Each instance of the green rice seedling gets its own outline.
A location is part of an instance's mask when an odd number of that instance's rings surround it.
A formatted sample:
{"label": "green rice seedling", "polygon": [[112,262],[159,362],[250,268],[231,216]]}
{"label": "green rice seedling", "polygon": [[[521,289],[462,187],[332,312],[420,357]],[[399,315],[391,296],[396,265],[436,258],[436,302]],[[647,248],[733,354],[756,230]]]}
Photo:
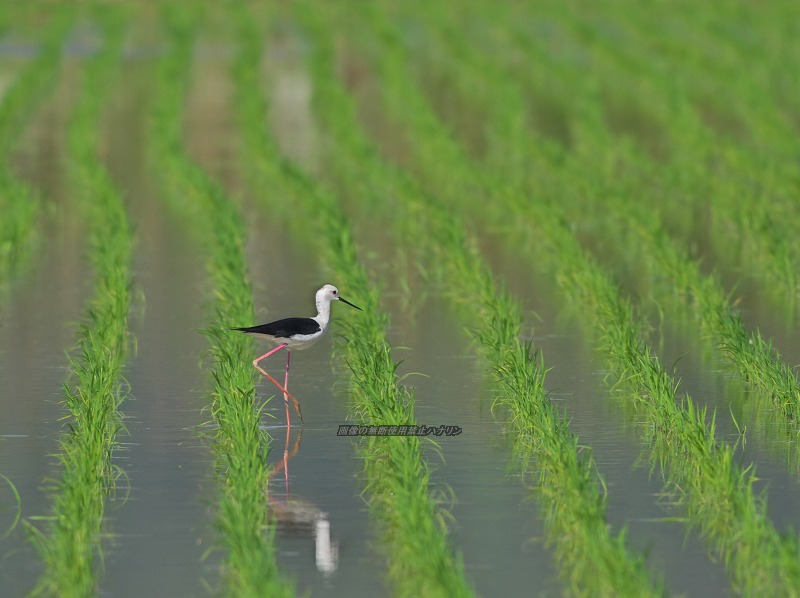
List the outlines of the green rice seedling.
{"label": "green rice seedling", "polygon": [[800,386],[793,369],[784,362],[769,340],[762,337],[759,331],[749,333],[716,277],[703,275],[698,263],[687,255],[686,251],[676,245],[657,222],[628,202],[605,202],[605,209],[611,208],[611,213],[622,220],[634,238],[653,279],[667,279],[673,293],[692,310],[701,326],[702,336],[717,348],[723,358],[738,372],[742,379],[764,399],[770,403],[776,418],[782,418],[786,421],[796,421],[800,410]]}
{"label": "green rice seedling", "polygon": [[[797,564],[798,544],[795,535],[780,536],[766,517],[765,497],[755,495],[752,486],[755,478],[751,467],[743,469],[735,463],[733,447],[715,441],[713,420],[687,396],[678,397],[677,384],[643,340],[641,325],[629,301],[624,299],[612,279],[582,249],[555,202],[586,192],[582,185],[555,172],[532,185],[524,173],[509,168],[513,160],[492,165],[481,173],[454,144],[445,128],[432,115],[419,90],[407,72],[402,54],[395,53],[380,69],[388,109],[420,140],[416,147],[437,147],[435,160],[416,159],[415,165],[437,183],[436,193],[454,209],[464,210],[467,196],[493,197],[495,201],[482,203],[481,218],[504,226],[518,243],[518,254],[528,256],[553,274],[559,287],[593,330],[601,352],[608,364],[614,390],[630,404],[643,425],[638,427],[649,450],[651,464],[661,470],[676,501],[686,509],[688,520],[725,564],[736,590],[752,595],[793,595],[800,586],[800,569]],[[557,169],[538,146],[530,143],[530,131],[521,124],[526,122],[523,98],[512,79],[492,76],[491,83],[495,92],[489,138],[503,143],[490,154],[517,156],[548,169]],[[480,73],[503,73],[485,62],[486,58],[471,56]]]}
{"label": "green rice seedling", "polygon": [[[754,391],[735,401],[740,412],[739,422],[745,422],[757,439],[768,443],[771,450],[784,453],[795,472],[798,461],[797,423],[793,414],[797,393],[797,381],[794,373],[758,332],[748,333],[716,278],[704,276],[699,267],[653,217],[654,208],[635,190],[645,185],[656,199],[654,203],[667,204],[680,197],[697,199],[719,195],[717,181],[724,181],[737,196],[751,187],[732,175],[697,167],[718,156],[724,162],[733,149],[725,149],[725,140],[712,135],[689,100],[692,90],[672,83],[675,64],[667,63],[659,76],[653,75],[656,58],[635,50],[640,37],[634,37],[628,46],[587,34],[585,42],[596,60],[592,73],[601,80],[614,80],[619,88],[636,86],[638,96],[664,120],[671,115],[670,128],[675,148],[669,160],[649,161],[638,140],[631,144],[613,138],[595,115],[597,125],[590,127],[577,121],[574,128],[585,154],[574,161],[570,176],[613,181],[601,209],[594,210],[611,237],[626,241],[623,246],[643,264],[639,272],[643,279],[650,281],[660,300],[688,307],[701,323],[702,338],[741,375],[741,379]],[[762,107],[766,114],[751,117],[752,130],[776,129],[773,116]],[[614,153],[619,161],[614,171],[596,167],[596,154],[602,147],[605,155]],[[748,203],[738,198],[727,202],[726,212],[738,214],[749,211]],[[636,173],[628,186],[617,185],[619,170]],[[592,98],[599,104],[598,93],[586,90],[572,95]],[[702,78],[715,78],[710,64],[703,72]],[[778,142],[775,152],[779,157],[784,151]],[[732,148],[747,147],[746,142],[737,143]],[[776,207],[777,218],[783,218],[783,211]],[[742,396],[740,391],[734,390],[729,396]],[[587,213],[587,204],[583,201],[582,212]],[[754,109],[741,112],[759,114]],[[582,112],[592,112],[587,105]]]}
{"label": "green rice seedling", "polygon": [[[763,291],[779,306],[788,306],[793,321],[800,287],[796,276],[800,261],[800,245],[794,232],[800,223],[800,211],[795,203],[798,171],[795,158],[796,140],[791,128],[796,125],[780,106],[775,83],[782,78],[781,71],[772,65],[765,49],[772,44],[744,44],[734,36],[720,35],[720,27],[706,26],[694,34],[694,38],[712,39],[719,53],[726,57],[724,70],[708,59],[691,62],[691,87],[711,88],[703,94],[712,97],[726,97],[725,110],[731,111],[746,134],[720,134],[713,129],[714,123],[705,122],[707,153],[713,156],[719,174],[712,179],[709,192],[714,235],[719,255],[731,255],[746,267],[744,271],[761,282]],[[731,22],[740,22],[756,35],[784,40],[788,48],[791,35],[783,32],[780,24],[769,21],[777,17],[777,11],[769,10],[770,19],[761,26],[750,26],[752,15],[734,17]],[[708,122],[711,118],[700,102],[695,111]],[[675,48],[665,44],[671,65],[676,61]],[[732,69],[747,73],[746,77],[729,77]],[[696,202],[704,202],[707,196],[693,193]]]}
{"label": "green rice seedling", "polygon": [[[603,347],[610,360],[615,379],[631,392],[636,409],[648,422],[646,438],[652,449],[651,458],[664,470],[674,489],[681,488],[677,495],[688,508],[690,521],[707,537],[714,551],[722,555],[737,589],[746,593],[768,592],[790,594],[798,587],[797,571],[793,561],[797,542],[793,536],[779,537],[766,518],[763,498],[754,497],[751,486],[754,479],[751,469],[742,470],[733,464],[732,449],[714,443],[713,418],[711,428],[705,426],[706,415],[686,397],[676,406],[676,385],[643,342],[633,312],[594,263],[579,256],[577,245],[571,249],[575,260],[569,260],[569,229],[556,221],[551,225],[565,237],[554,246],[541,248],[552,258],[558,250],[558,261],[568,267],[558,266],[556,271],[559,282],[587,314],[592,314]],[[719,505],[721,500],[727,500],[728,513],[715,509],[714,518],[707,518],[710,504]],[[766,561],[757,567],[751,567],[753,553],[764,555]],[[542,244],[542,237],[535,238],[525,231],[531,251],[534,243]],[[674,461],[675,453],[688,460],[679,464]],[[534,216],[542,222],[542,214],[536,212]]]}
{"label": "green rice seedling", "polygon": [[[637,86],[647,94],[646,102],[668,120],[674,143],[680,143],[683,155],[689,150],[686,162],[713,159],[715,177],[708,177],[709,196],[702,199],[710,203],[715,216],[727,218],[730,224],[741,217],[741,224],[761,211],[768,196],[773,210],[781,203],[780,188],[772,186],[784,177],[776,170],[788,165],[792,136],[785,134],[787,124],[775,103],[763,44],[747,42],[764,35],[781,40],[782,31],[773,23],[752,24],[756,17],[751,11],[731,11],[722,15],[714,11],[695,11],[695,18],[676,18],[672,12],[651,14],[633,9],[623,19],[615,19],[622,33],[615,42],[592,31],[597,15],[567,18],[566,22],[603,68],[602,63],[612,63],[617,76],[636,78],[620,87]],[[733,26],[746,23],[749,29],[748,39],[730,35],[734,30],[714,26],[719,18],[729,20]],[[643,39],[655,40],[646,52],[641,52]],[[743,43],[749,49],[737,57],[734,48]],[[747,70],[747,77],[731,77],[731,72]],[[681,66],[681,77],[670,76],[679,62]],[[715,233],[738,229],[729,225],[720,227]],[[724,107],[713,99],[726,97]],[[739,197],[731,195],[736,189]],[[754,178],[756,169],[761,175]],[[734,164],[730,159],[738,155]]]}
{"label": "green rice seedling", "polygon": [[9,153],[32,111],[54,83],[59,69],[61,50],[67,31],[72,21],[71,11],[58,7],[53,12],[41,39],[42,43],[40,51],[36,58],[26,67],[0,101],[0,214],[0,287],[4,287],[29,255],[36,237],[35,233],[40,203],[37,194],[29,185],[14,174],[9,164]]}
{"label": "green rice seedling", "polygon": [[[774,7],[757,15],[742,5],[721,15],[716,11],[694,10],[694,18],[687,18],[683,11],[626,11],[626,19],[614,19],[622,34],[612,38],[598,34],[596,14],[562,15],[593,56],[600,59],[593,71],[600,80],[630,79],[620,88],[636,88],[638,97],[667,124],[676,150],[670,161],[681,176],[669,173],[671,201],[649,201],[653,204],[679,204],[671,213],[708,213],[713,240],[724,261],[744,264],[745,272],[762,282],[766,293],[794,311],[798,289],[796,273],[800,246],[794,234],[800,216],[794,202],[797,168],[793,158],[796,137],[786,132],[792,124],[776,100],[776,81],[780,80],[767,55],[772,44],[759,38],[788,41],[789,37],[780,24],[780,9]],[[679,185],[684,199],[675,201],[674,188]],[[735,35],[737,27],[747,28],[748,36]],[[711,165],[714,175],[709,177],[705,164]],[[748,76],[730,76],[734,72],[746,72]],[[724,107],[715,98],[725,98]]]}
{"label": "green rice seedling", "polygon": [[534,459],[539,479],[538,489],[548,525],[549,536],[556,549],[565,579],[574,593],[580,595],[658,595],[658,585],[651,583],[643,559],[629,553],[625,544],[625,533],[612,536],[605,520],[605,497],[601,494],[602,480],[598,482],[592,457],[578,452],[576,438],[570,433],[565,419],[551,404],[544,391],[544,367],[530,346],[519,340],[521,318],[518,306],[507,293],[498,290],[492,276],[467,237],[459,220],[423,195],[413,182],[382,161],[361,130],[352,100],[337,82],[329,61],[332,52],[318,27],[314,40],[319,46],[314,63],[315,100],[321,119],[333,134],[330,139],[337,152],[331,159],[347,193],[365,206],[381,204],[378,198],[393,196],[399,200],[391,204],[391,218],[407,242],[420,244],[436,256],[432,260],[443,265],[442,280],[451,297],[476,324],[471,333],[502,387],[498,402],[510,411],[518,455],[526,463]]}
{"label": "green rice seedling", "polygon": [[117,435],[123,427],[119,407],[126,393],[122,372],[130,343],[127,321],[131,301],[133,234],[127,219],[123,202],[98,157],[99,118],[108,87],[119,60],[123,28],[118,14],[104,11],[95,18],[104,25],[105,43],[101,52],[90,58],[86,68],[81,97],[68,129],[68,149],[71,165],[69,181],[89,224],[89,256],[96,278],[94,293],[79,333],[79,355],[71,360],[72,380],[65,388],[65,403],[68,409],[69,432],[64,435],[58,457],[64,471],[54,488],[55,502],[45,532],[29,525],[34,543],[44,562],[45,571],[33,592],[65,596],[87,596],[97,592],[98,567],[102,559],[101,539],[106,497],[122,472],[111,462]]}
{"label": "green rice seedling", "polygon": [[[793,369],[784,362],[768,340],[758,332],[749,333],[720,283],[715,277],[705,275],[696,261],[670,237],[647,203],[630,199],[638,195],[636,187],[647,184],[660,190],[658,195],[668,197],[703,193],[700,189],[702,174],[697,172],[686,173],[683,160],[650,162],[641,158],[644,148],[639,146],[630,147],[619,140],[613,139],[597,110],[602,100],[590,91],[579,95],[585,99],[576,109],[582,118],[576,119],[573,129],[581,149],[574,159],[566,160],[563,172],[565,179],[596,180],[597,185],[610,180],[602,198],[602,207],[594,206],[606,228],[615,230],[620,239],[628,238],[627,247],[636,248],[636,255],[644,266],[642,272],[663,295],[668,290],[691,310],[700,324],[702,335],[738,373],[763,402],[769,404],[771,419],[789,433],[796,447],[797,433],[792,423],[796,421],[800,404],[800,387]],[[609,147],[625,163],[628,177],[615,176],[606,165],[595,166],[597,154]],[[611,73],[601,71],[598,76],[612,77]],[[623,80],[615,73],[616,80]]]}
{"label": "green rice seedling", "polygon": [[269,436],[259,426],[266,402],[257,403],[251,362],[253,349],[246,335],[232,334],[229,329],[253,318],[252,291],[247,275],[244,252],[246,229],[237,208],[210,177],[188,157],[183,146],[181,124],[198,15],[189,15],[180,8],[166,6],[165,21],[170,33],[170,47],[158,66],[157,96],[150,128],[151,158],[171,203],[187,216],[187,220],[203,240],[210,288],[211,317],[206,332],[214,359],[211,413],[217,427],[214,440],[221,485],[217,519],[221,546],[226,552],[223,570],[227,594],[233,596],[289,596],[294,594],[292,583],[284,578],[277,569],[273,526],[267,510]]}
{"label": "green rice seedling", "polygon": [[[266,114],[265,98],[253,98],[253,90],[258,88],[261,47],[259,37],[246,15],[241,15],[241,50],[234,69],[237,92],[237,105],[248,157],[252,162],[255,186],[270,190],[266,197],[271,210],[289,199],[295,218],[298,212],[309,216],[302,221],[316,224],[306,233],[314,240],[329,274],[348,288],[348,294],[357,298],[364,311],[337,319],[339,334],[335,351],[344,356],[350,368],[349,385],[352,419],[358,423],[394,426],[415,424],[414,397],[398,380],[390,346],[386,339],[387,316],[378,308],[378,293],[368,281],[346,219],[334,195],[281,156],[272,137],[260,126]],[[382,533],[382,547],[387,557],[388,575],[395,593],[402,596],[468,596],[473,594],[464,575],[460,557],[454,556],[448,544],[442,499],[430,491],[430,469],[423,455],[420,439],[416,436],[370,437],[358,447],[364,463],[365,497]]]}
{"label": "green rice seedling", "polygon": [[19,492],[14,484],[7,476],[0,474],[0,480],[3,486],[7,488],[7,493],[10,493],[13,499],[14,506],[12,507],[7,504],[0,505],[0,511],[10,509],[14,509],[15,513],[11,518],[10,522],[0,535],[0,540],[2,540],[12,533],[18,524],[21,518],[22,504]]}
{"label": "green rice seedling", "polygon": [[[639,144],[633,148],[623,139],[613,138],[598,107],[604,104],[595,81],[582,75],[578,80],[580,90],[560,91],[565,95],[586,98],[583,104],[572,107],[578,117],[572,127],[576,150],[561,172],[565,180],[586,181],[588,199],[602,194],[603,208],[595,210],[600,229],[609,237],[624,240],[625,253],[634,254],[645,266],[639,273],[652,282],[655,289],[676,290],[676,296],[689,305],[701,321],[704,336],[728,361],[771,407],[769,411],[774,426],[796,436],[792,404],[796,403],[797,384],[794,374],[758,333],[748,334],[718,282],[713,278],[704,276],[699,267],[669,236],[654,215],[659,210],[639,197],[638,189],[644,186],[654,189],[661,203],[669,203],[672,197],[705,193],[697,187],[706,178],[701,170],[688,164],[685,151],[675,152],[675,159],[650,162],[640,157],[647,156],[646,147]],[[603,53],[594,47],[591,55],[595,60],[592,73],[599,80],[615,80],[624,90],[626,79],[620,67],[612,70],[605,62],[617,60],[618,44],[614,42],[606,51],[611,57],[603,60]],[[694,155],[697,134],[691,131],[691,116],[681,116],[673,129],[681,132],[681,141],[689,137],[690,161],[703,162],[702,155]],[[643,98],[654,98],[659,95],[637,79],[638,93]],[[557,67],[545,53],[536,52],[536,63]],[[575,204],[575,219],[587,212],[587,200]],[[647,60],[638,68],[643,72],[652,66],[653,60]],[[503,146],[500,160],[507,161],[508,147]],[[687,110],[673,109],[664,113],[684,115]],[[589,188],[604,189],[600,194],[589,192]],[[653,100],[647,103],[652,106],[665,100]],[[597,160],[599,154],[613,159]]]}

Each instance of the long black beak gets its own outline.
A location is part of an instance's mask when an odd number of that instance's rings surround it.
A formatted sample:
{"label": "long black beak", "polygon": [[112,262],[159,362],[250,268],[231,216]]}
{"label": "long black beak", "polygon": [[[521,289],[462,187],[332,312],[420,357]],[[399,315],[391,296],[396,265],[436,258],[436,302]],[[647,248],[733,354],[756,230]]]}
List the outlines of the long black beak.
{"label": "long black beak", "polygon": [[360,311],[363,311],[362,308],[361,308],[346,300],[342,297],[340,295],[339,300],[352,307]]}

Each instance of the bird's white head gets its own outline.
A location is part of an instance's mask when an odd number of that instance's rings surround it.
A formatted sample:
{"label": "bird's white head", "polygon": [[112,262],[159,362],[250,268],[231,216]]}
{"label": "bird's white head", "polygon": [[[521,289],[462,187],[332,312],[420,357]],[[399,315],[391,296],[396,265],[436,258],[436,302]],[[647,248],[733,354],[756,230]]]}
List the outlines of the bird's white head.
{"label": "bird's white head", "polygon": [[324,284],[316,293],[316,304],[319,313],[324,313],[325,308],[329,306],[332,301],[341,301],[361,311],[359,307],[342,298],[339,293],[338,289],[334,286],[330,284]]}
{"label": "bird's white head", "polygon": [[316,301],[318,305],[321,302],[330,302],[339,299],[339,293],[338,289],[334,286],[330,284],[324,284],[316,293]]}

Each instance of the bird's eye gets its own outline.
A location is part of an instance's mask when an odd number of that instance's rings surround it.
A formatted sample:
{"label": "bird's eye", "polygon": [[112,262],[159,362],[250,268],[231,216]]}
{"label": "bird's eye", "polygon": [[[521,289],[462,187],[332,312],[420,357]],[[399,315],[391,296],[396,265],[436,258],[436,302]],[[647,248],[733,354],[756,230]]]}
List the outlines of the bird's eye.
{"label": "bird's eye", "polygon": [[334,290],[331,292],[335,295],[338,293],[336,292],[338,291]]}

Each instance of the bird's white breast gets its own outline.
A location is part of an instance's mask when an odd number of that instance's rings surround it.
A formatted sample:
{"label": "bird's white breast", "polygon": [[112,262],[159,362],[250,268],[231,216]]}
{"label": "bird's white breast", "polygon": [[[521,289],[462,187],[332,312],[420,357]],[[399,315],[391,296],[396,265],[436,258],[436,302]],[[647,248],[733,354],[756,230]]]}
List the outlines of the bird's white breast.
{"label": "bird's white breast", "polygon": [[309,348],[319,340],[324,334],[325,330],[324,329],[313,334],[305,335],[296,335],[291,338],[282,340],[282,342],[286,342],[291,349],[296,350],[301,350]]}

